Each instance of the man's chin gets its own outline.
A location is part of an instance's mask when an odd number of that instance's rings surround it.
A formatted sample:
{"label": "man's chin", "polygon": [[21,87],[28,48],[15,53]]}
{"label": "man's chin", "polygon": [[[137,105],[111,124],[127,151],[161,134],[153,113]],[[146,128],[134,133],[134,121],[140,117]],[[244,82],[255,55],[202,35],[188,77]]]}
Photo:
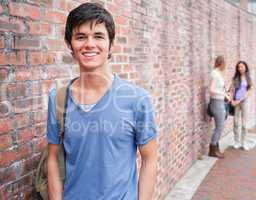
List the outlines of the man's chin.
{"label": "man's chin", "polygon": [[100,68],[102,68],[98,65],[80,65],[80,69],[81,67],[82,71],[91,72],[98,70]]}

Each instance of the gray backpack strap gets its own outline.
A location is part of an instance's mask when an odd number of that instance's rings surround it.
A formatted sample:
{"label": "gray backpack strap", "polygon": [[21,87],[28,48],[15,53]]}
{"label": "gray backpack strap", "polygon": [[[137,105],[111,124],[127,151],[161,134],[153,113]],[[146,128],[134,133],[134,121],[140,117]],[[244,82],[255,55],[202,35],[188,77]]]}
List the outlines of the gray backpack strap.
{"label": "gray backpack strap", "polygon": [[68,92],[70,85],[78,78],[75,78],[70,81],[62,83],[64,82],[60,80],[57,80],[56,85],[56,116],[58,121],[60,125],[60,131],[59,133],[62,140],[63,140],[64,136],[64,129],[65,119],[67,107],[67,100]]}
{"label": "gray backpack strap", "polygon": [[56,89],[56,116],[58,121],[60,125],[60,131],[59,133],[62,140],[64,136],[64,118],[66,107],[66,101],[68,85],[67,83],[63,84],[62,84],[58,81],[57,80]]}

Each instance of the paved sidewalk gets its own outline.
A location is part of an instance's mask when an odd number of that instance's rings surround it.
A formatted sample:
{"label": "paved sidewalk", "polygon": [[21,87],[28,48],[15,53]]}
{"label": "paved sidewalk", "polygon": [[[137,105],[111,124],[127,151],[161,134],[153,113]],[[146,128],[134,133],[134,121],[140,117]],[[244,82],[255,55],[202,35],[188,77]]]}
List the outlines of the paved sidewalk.
{"label": "paved sidewalk", "polygon": [[195,195],[193,196],[192,200],[256,200],[256,147],[252,150],[248,151],[240,150],[236,150],[232,148],[228,148],[225,152],[225,159],[218,160],[210,172],[203,181],[199,187]]}
{"label": "paved sidewalk", "polygon": [[205,156],[202,160],[198,160],[185,175],[180,182],[179,181],[167,197],[166,200],[256,200],[256,129],[249,133],[247,143],[251,146],[252,150],[248,151],[240,150],[236,150],[231,147],[233,140],[233,132],[224,137],[220,143],[221,148],[226,151],[225,152],[226,159],[216,159],[211,157]]}

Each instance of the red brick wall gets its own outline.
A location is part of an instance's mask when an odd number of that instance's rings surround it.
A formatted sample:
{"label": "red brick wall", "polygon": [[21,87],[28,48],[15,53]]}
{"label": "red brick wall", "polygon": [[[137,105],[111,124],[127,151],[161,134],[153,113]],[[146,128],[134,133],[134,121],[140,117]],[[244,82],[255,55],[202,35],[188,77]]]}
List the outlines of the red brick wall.
{"label": "red brick wall", "polygon": [[[256,49],[256,17],[222,0],[174,0],[170,1],[136,0],[104,0],[104,5],[113,13],[117,26],[117,36],[111,65],[114,71],[122,76],[147,88],[152,94],[157,113],[157,120],[160,130],[158,139],[159,147],[158,177],[155,195],[155,200],[162,200],[167,193],[199,156],[206,152],[208,142],[211,135],[211,124],[206,121],[205,111],[206,87],[209,83],[209,73],[212,67],[215,56],[219,54],[225,55],[228,67],[226,77],[228,83],[233,74],[235,63],[240,59],[246,60],[249,64],[254,81],[255,79]],[[48,90],[57,78],[75,76],[77,69],[63,41],[65,18],[69,10],[79,4],[79,1],[65,0],[30,0],[26,1],[1,1],[0,6],[0,140],[0,199],[33,199],[32,185],[34,181],[35,169],[42,149],[46,143],[45,137]],[[251,99],[251,116],[255,116],[255,94]],[[231,131],[231,119],[229,119],[225,132]]]}

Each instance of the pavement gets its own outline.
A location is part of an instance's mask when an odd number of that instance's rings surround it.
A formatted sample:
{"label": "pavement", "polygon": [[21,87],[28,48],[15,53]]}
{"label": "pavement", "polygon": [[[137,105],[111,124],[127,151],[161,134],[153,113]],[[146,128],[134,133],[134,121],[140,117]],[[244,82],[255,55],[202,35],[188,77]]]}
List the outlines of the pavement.
{"label": "pavement", "polygon": [[247,151],[240,149],[237,150],[232,148],[233,142],[233,133],[230,133],[220,140],[220,149],[225,152],[225,159],[218,159],[207,156],[204,156],[193,165],[167,196],[165,200],[256,200],[256,128],[251,128],[248,132],[246,143],[250,146],[251,150]]}

